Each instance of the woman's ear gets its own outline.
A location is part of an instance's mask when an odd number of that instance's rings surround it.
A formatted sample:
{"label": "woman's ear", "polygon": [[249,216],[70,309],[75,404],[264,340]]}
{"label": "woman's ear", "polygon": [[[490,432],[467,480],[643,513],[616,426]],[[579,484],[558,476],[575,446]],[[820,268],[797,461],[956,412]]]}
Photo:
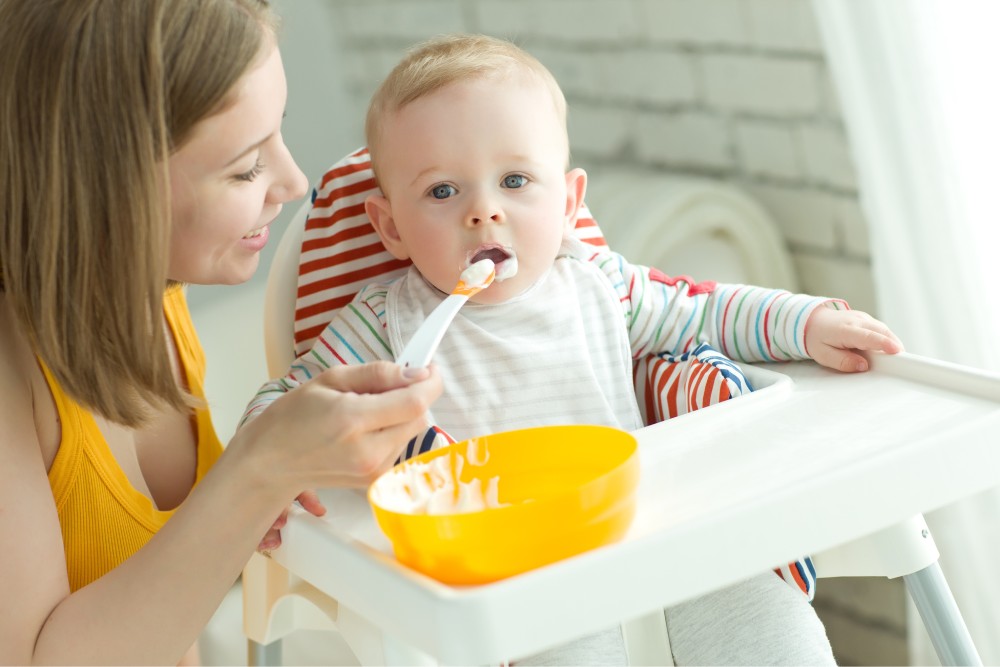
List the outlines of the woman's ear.
{"label": "woman's ear", "polygon": [[365,209],[371,223],[387,251],[396,258],[402,260],[410,258],[405,245],[400,237],[391,212],[391,205],[388,199],[381,195],[369,195],[365,201]]}
{"label": "woman's ear", "polygon": [[587,180],[587,173],[581,168],[575,168],[566,173],[566,203],[565,216],[566,230],[569,231],[575,227],[579,210],[583,203],[586,190]]}

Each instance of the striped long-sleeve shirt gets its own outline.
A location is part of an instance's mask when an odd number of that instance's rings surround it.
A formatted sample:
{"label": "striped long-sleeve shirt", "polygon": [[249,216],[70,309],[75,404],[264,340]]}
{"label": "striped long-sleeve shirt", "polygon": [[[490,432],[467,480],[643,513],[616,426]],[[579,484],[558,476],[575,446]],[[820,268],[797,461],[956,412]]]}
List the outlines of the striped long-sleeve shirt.
{"label": "striped long-sleeve shirt", "polygon": [[[510,429],[554,423],[602,423],[632,429],[643,426],[636,406],[631,360],[652,354],[681,354],[705,342],[737,361],[775,361],[807,358],[804,327],[812,310],[824,303],[839,307],[838,301],[753,286],[695,283],[687,277],[671,278],[654,269],[631,264],[618,254],[568,238],[549,273],[525,293],[501,305],[466,304],[452,323],[434,359],[444,378],[445,393],[434,406],[435,423],[457,439]],[[296,359],[286,376],[265,384],[247,408],[246,420],[265,408],[271,401],[330,366],[394,359],[426,316],[446,296],[428,284],[413,267],[404,277],[388,283],[370,285],[335,315],[311,349]]]}

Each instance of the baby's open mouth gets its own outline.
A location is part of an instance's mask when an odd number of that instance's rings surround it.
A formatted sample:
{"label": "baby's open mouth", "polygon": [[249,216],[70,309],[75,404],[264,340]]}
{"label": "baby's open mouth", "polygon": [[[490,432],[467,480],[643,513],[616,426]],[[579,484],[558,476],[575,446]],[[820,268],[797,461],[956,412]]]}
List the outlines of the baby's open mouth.
{"label": "baby's open mouth", "polygon": [[494,262],[494,264],[498,265],[510,258],[510,253],[499,247],[492,247],[482,249],[475,253],[470,260],[470,265],[483,259],[489,259]]}
{"label": "baby's open mouth", "polygon": [[494,264],[496,268],[496,282],[500,282],[517,274],[518,270],[518,263],[517,258],[512,249],[508,249],[498,245],[491,245],[493,246],[482,247],[469,257],[469,265],[484,259],[490,259]]}

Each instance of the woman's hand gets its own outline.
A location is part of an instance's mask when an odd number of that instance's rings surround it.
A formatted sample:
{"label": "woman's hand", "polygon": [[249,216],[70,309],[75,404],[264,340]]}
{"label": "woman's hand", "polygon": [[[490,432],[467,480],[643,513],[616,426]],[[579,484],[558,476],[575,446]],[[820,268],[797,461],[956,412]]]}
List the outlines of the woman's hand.
{"label": "woman's hand", "polygon": [[837,310],[821,306],[814,310],[807,321],[805,332],[806,351],[809,356],[821,365],[844,372],[860,372],[868,370],[868,362],[858,351],[875,351],[891,354],[899,353],[904,349],[900,340],[885,324],[862,311],[850,310]]}
{"label": "woman's hand", "polygon": [[287,505],[297,496],[312,514],[325,511],[314,495],[300,495],[306,489],[341,486],[365,487],[395,462],[410,439],[427,427],[426,411],[442,390],[440,377],[434,369],[404,369],[390,362],[373,362],[364,365],[335,367],[327,370],[281,397],[237,433],[229,447],[237,455],[253,461],[253,470],[261,485],[282,497],[282,505]]}

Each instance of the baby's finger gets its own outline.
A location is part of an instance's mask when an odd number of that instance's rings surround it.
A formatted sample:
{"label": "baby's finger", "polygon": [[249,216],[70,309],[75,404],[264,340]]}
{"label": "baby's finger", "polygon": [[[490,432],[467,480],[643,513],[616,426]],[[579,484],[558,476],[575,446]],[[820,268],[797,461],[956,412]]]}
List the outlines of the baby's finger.
{"label": "baby's finger", "polygon": [[265,535],[257,546],[257,551],[268,551],[276,548],[281,545],[281,538],[279,529],[271,528]]}
{"label": "baby's finger", "polygon": [[869,321],[863,325],[865,327],[879,334],[884,337],[883,344],[878,348],[870,348],[880,350],[891,354],[904,351],[902,342],[896,334],[884,323],[869,316]]}
{"label": "baby's finger", "polygon": [[271,527],[272,530],[279,530],[285,526],[287,522],[288,513],[288,509],[286,507],[281,513],[277,519],[274,522]]}
{"label": "baby's finger", "polygon": [[846,373],[863,372],[868,369],[868,362],[861,354],[845,349],[823,345],[818,349],[813,357],[816,362],[823,366]]}
{"label": "baby's finger", "polygon": [[315,491],[307,490],[299,494],[296,500],[303,508],[311,514],[318,517],[325,515],[326,510]]}
{"label": "baby's finger", "polygon": [[890,341],[889,345],[883,346],[882,351],[891,354],[895,354],[906,351],[901,339],[893,332],[883,325],[882,326],[886,329],[882,332]]}
{"label": "baby's finger", "polygon": [[848,329],[840,346],[846,348],[861,350],[877,351],[892,354],[902,351],[901,342],[882,324],[882,330],[861,327]]}

